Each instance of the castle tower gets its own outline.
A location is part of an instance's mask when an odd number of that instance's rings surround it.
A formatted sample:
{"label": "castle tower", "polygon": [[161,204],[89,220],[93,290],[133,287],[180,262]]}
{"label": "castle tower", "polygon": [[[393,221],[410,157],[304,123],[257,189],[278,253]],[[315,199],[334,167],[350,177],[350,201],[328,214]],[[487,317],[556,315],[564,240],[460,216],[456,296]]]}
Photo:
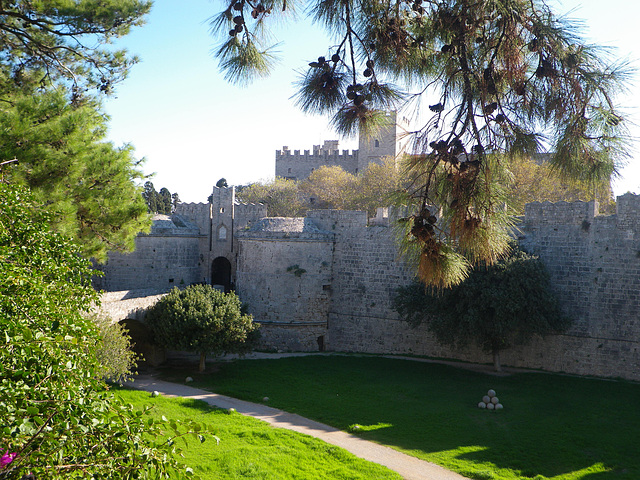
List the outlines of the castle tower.
{"label": "castle tower", "polygon": [[210,283],[228,292],[232,287],[232,278],[235,262],[234,249],[235,187],[214,187],[210,200],[211,223],[208,237],[209,243],[208,265],[210,269]]}
{"label": "castle tower", "polygon": [[391,157],[395,158],[402,153],[407,151],[408,137],[408,120],[404,117],[399,117],[395,111],[393,112],[387,112],[387,121],[386,125],[382,126],[378,132],[369,137],[361,135],[359,139],[358,162],[357,173],[363,171],[371,163],[381,163],[385,157]]}

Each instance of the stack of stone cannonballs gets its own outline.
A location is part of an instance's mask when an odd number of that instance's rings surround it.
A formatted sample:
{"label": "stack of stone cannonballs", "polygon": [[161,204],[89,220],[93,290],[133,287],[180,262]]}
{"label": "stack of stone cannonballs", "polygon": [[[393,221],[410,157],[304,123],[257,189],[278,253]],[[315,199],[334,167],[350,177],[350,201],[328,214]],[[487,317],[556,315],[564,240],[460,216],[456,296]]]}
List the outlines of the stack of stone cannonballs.
{"label": "stack of stone cannonballs", "polygon": [[479,403],[478,402],[478,407],[482,409],[495,410],[499,410],[503,408],[503,405],[500,403],[495,391],[491,388]]}

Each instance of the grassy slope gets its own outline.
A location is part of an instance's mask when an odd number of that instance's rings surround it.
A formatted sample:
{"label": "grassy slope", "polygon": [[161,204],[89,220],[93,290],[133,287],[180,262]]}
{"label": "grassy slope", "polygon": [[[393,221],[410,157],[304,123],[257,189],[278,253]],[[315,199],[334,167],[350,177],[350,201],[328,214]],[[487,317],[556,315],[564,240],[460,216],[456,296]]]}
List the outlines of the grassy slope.
{"label": "grassy slope", "polygon": [[[505,377],[497,377],[447,366],[395,359],[339,356],[321,357],[316,356],[266,360],[246,360],[220,365],[220,370],[212,374],[194,375],[193,370],[166,372],[167,377],[182,379],[188,374],[194,377],[196,385],[220,393],[256,402],[268,395],[269,405],[345,429],[354,424],[362,425],[359,433],[363,438],[389,445],[474,478],[480,479],[629,480],[640,480],[640,385],[636,384],[538,373],[526,373]],[[495,389],[505,409],[497,413],[478,409],[476,405],[489,388]]]}
{"label": "grassy slope", "polygon": [[210,425],[215,435],[221,439],[219,445],[211,437],[201,445],[196,439],[188,438],[188,447],[181,445],[185,457],[182,461],[193,468],[195,473],[204,479],[212,479],[309,480],[323,479],[366,480],[376,479],[385,480],[400,480],[400,476],[381,466],[364,461],[344,450],[305,435],[281,429],[272,428],[267,423],[235,413],[230,414],[224,410],[212,408],[202,401],[161,397],[152,398],[149,393],[117,389],[116,394],[139,408],[149,405],[154,405],[153,415],[158,420],[163,415],[172,420],[192,420]]}

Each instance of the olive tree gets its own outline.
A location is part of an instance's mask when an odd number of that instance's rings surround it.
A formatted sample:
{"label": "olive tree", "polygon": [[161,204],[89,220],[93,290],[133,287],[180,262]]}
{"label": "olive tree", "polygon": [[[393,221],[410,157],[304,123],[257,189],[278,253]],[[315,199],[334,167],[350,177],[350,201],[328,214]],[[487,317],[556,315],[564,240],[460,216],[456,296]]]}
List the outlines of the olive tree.
{"label": "olive tree", "polygon": [[243,313],[241,303],[235,292],[224,293],[208,285],[192,285],[183,290],[175,288],[147,311],[145,319],[151,330],[154,341],[160,346],[165,348],[200,353],[199,372],[204,371],[207,354],[219,355],[227,353],[245,353],[251,350],[260,324],[254,323],[251,316]]}
{"label": "olive tree", "polygon": [[491,265],[474,267],[468,278],[452,288],[439,290],[418,283],[400,288],[395,299],[395,307],[402,319],[415,326],[425,323],[440,343],[462,348],[472,342],[493,355],[495,370],[500,371],[500,352],[512,346],[525,344],[534,337],[565,331],[572,323],[561,311],[550,287],[549,276],[543,263],[536,257],[515,249],[510,256]]}

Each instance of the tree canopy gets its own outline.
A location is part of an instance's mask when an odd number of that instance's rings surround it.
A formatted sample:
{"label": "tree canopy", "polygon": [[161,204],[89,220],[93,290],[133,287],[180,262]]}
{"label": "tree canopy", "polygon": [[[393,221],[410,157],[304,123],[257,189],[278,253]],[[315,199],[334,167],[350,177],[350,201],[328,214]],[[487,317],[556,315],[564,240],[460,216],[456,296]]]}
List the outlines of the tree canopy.
{"label": "tree canopy", "polygon": [[132,26],[141,25],[145,14],[150,11],[151,2],[139,0],[49,0],[45,1],[13,0],[0,2],[0,45],[3,53],[0,62],[5,73],[17,84],[34,72],[38,74],[38,81],[44,86],[53,83],[64,83],[73,89],[74,98],[79,98],[85,90],[92,87],[103,93],[110,93],[115,85],[125,77],[135,58],[127,56],[126,52],[107,47],[112,39],[127,34]]}
{"label": "tree canopy", "polygon": [[107,118],[100,112],[98,100],[87,97],[82,104],[73,105],[64,86],[52,86],[44,90],[19,89],[6,93],[0,105],[0,151],[3,158],[17,159],[1,169],[4,180],[28,186],[34,195],[52,214],[51,219],[55,228],[80,242],[85,256],[104,261],[108,250],[127,251],[133,249],[135,236],[141,231],[149,228],[150,224],[140,189],[136,184],[143,176],[131,146],[116,147],[106,140]]}
{"label": "tree canopy", "polygon": [[516,248],[509,257],[498,261],[492,265],[475,267],[464,281],[450,289],[439,290],[419,284],[415,284],[400,288],[394,306],[402,318],[414,326],[424,323],[442,344],[461,347],[474,343],[486,351],[492,353],[496,370],[500,370],[500,352],[514,345],[526,344],[534,337],[565,331],[570,326],[570,320],[560,309],[556,298],[551,290],[549,277],[544,265],[537,257],[529,255]]}
{"label": "tree canopy", "polygon": [[143,24],[143,16],[150,10],[151,2],[134,0],[54,0],[42,1],[15,0],[0,2],[0,173],[4,180],[28,186],[35,196],[53,214],[50,218],[57,230],[82,243],[83,255],[104,261],[108,250],[127,251],[133,249],[135,235],[151,227],[136,183],[143,178],[139,161],[134,160],[132,146],[116,147],[106,140],[108,118],[102,112],[101,95],[111,93],[115,85],[125,78],[129,69],[137,60],[109,45],[112,40],[127,33],[132,26]]}
{"label": "tree canopy", "polygon": [[269,216],[276,217],[295,217],[304,215],[306,211],[306,207],[299,193],[298,183],[296,181],[282,178],[276,178],[271,181],[259,182],[248,185],[238,190],[236,195],[238,200],[245,203],[262,203],[267,205],[267,212]]}
{"label": "tree canopy", "polygon": [[146,204],[149,213],[167,214],[168,215],[172,213],[180,200],[178,193],[171,193],[166,187],[162,187],[158,193],[155,188],[154,184],[150,181],[144,183],[142,196]]}
{"label": "tree canopy", "polygon": [[251,315],[245,314],[238,296],[234,292],[224,293],[215,289],[210,285],[192,285],[183,290],[175,288],[147,311],[145,319],[151,330],[154,341],[163,348],[193,352],[200,354],[199,372],[204,371],[206,355],[211,354],[216,356],[226,353],[245,353],[251,351],[260,325],[253,322]]}
{"label": "tree canopy", "polygon": [[[146,412],[135,412],[108,392],[102,380],[105,370],[98,360],[97,351],[101,342],[96,325],[84,315],[99,298],[91,286],[91,263],[80,256],[77,245],[51,230],[47,211],[22,188],[0,182],[0,320],[1,343],[0,358],[0,449],[11,458],[9,463],[0,465],[0,479],[46,479],[88,478],[122,479],[143,478],[184,478],[185,469],[176,462],[174,440],[186,433],[185,427],[175,424],[174,434],[167,438],[166,429],[159,423],[153,424]],[[201,426],[191,425],[188,430],[205,433]]]}
{"label": "tree canopy", "polygon": [[[385,109],[403,108],[417,112],[418,127],[410,133],[412,146],[406,167],[412,181],[403,195],[414,211],[405,221],[405,246],[418,261],[418,270],[424,282],[442,287],[462,281],[472,264],[495,261],[507,253],[515,212],[510,209],[507,186],[511,180],[510,161],[519,155],[531,156],[545,149],[552,153],[550,163],[561,176],[595,183],[611,178],[627,155],[625,119],[615,101],[615,93],[625,88],[628,74],[625,64],[612,60],[607,51],[581,40],[576,23],[556,16],[543,0],[321,0],[306,6],[312,19],[326,27],[332,42],[325,52],[310,52],[309,68],[298,78],[296,102],[306,112],[332,115],[332,125],[342,134],[367,134],[379,125]],[[267,73],[275,58],[269,36],[271,23],[290,18],[299,2],[288,0],[227,0],[222,12],[211,20],[212,27],[220,40],[216,55],[228,80],[243,83]]]}

